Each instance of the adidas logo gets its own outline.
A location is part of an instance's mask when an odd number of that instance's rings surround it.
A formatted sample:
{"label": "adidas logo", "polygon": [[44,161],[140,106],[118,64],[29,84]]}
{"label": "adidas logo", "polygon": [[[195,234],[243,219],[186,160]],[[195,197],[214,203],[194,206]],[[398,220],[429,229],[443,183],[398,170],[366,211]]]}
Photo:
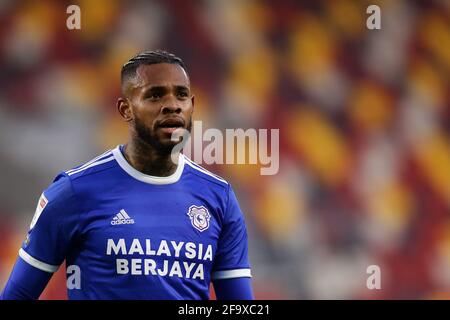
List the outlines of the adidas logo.
{"label": "adidas logo", "polygon": [[134,220],[130,218],[130,217],[123,208],[119,213],[117,213],[111,221],[111,225],[130,224],[134,224]]}

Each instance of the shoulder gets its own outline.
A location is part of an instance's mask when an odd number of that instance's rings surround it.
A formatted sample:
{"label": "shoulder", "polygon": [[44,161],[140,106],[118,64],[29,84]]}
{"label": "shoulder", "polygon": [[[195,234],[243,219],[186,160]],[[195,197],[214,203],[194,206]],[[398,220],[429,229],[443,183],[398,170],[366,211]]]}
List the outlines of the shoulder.
{"label": "shoulder", "polygon": [[89,177],[112,167],[115,165],[115,158],[112,150],[108,150],[102,154],[88,161],[69,170],[60,173],[55,179],[55,181],[62,177],[66,177],[72,181],[76,179]]}
{"label": "shoulder", "polygon": [[101,172],[104,172],[113,166],[114,161],[114,157],[110,149],[102,154],[82,164],[77,166],[72,169],[60,172],[53,180],[53,181],[43,192],[41,196],[44,200],[40,199],[39,202],[45,203],[46,209],[48,211],[68,212],[73,209],[74,210],[79,206],[81,200],[86,201],[86,195],[97,193],[91,191],[96,188],[97,183],[103,180],[97,175]]}
{"label": "shoulder", "polygon": [[199,178],[201,178],[203,183],[206,182],[219,186],[227,190],[230,188],[229,182],[227,181],[223,178],[217,175],[197,164],[187,157],[188,156],[183,155],[184,159],[185,165],[191,173],[195,175]]}
{"label": "shoulder", "polygon": [[72,169],[60,172],[54,179],[52,184],[44,191],[45,196],[50,194],[61,199],[67,199],[69,196],[73,201],[74,195],[82,196],[93,192],[91,191],[96,188],[99,182],[104,181],[103,177],[100,177],[99,174],[108,170],[114,167],[116,163],[114,156],[111,150],[109,150],[104,153],[83,164],[77,166]]}

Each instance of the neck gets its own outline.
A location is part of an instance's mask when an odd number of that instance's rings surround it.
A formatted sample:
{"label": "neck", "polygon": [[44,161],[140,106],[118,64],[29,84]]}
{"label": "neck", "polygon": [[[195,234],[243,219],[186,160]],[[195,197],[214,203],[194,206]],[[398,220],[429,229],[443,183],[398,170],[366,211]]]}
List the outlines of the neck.
{"label": "neck", "polygon": [[170,153],[166,154],[159,151],[149,144],[137,139],[130,139],[124,147],[124,156],[131,166],[137,170],[147,175],[164,177],[172,175],[177,170],[177,164],[173,163]]}

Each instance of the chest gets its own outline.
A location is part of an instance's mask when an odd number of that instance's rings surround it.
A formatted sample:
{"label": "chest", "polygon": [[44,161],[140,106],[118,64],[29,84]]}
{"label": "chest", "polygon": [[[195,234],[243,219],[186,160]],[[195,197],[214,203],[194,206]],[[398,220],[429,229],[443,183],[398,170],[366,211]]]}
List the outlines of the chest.
{"label": "chest", "polygon": [[193,263],[211,265],[218,246],[221,230],[221,209],[214,200],[204,195],[184,190],[179,190],[168,192],[163,190],[148,192],[133,192],[107,193],[97,197],[96,201],[83,214],[83,251],[96,259],[100,263],[117,262],[117,259],[148,259],[158,264],[170,263],[189,264]]}

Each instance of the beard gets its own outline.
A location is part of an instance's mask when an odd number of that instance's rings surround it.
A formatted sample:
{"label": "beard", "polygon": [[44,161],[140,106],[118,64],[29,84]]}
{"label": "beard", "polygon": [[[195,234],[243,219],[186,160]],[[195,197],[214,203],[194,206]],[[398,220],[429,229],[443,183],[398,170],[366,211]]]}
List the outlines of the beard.
{"label": "beard", "polygon": [[[133,123],[133,128],[136,134],[138,139],[154,148],[158,152],[165,155],[169,155],[172,151],[174,147],[180,143],[185,143],[184,139],[183,137],[183,141],[174,141],[170,140],[166,142],[161,141],[161,139],[156,135],[154,130],[152,130],[148,127],[138,118],[134,118]],[[190,134],[192,127],[192,116],[188,119],[188,124],[186,129]]]}

